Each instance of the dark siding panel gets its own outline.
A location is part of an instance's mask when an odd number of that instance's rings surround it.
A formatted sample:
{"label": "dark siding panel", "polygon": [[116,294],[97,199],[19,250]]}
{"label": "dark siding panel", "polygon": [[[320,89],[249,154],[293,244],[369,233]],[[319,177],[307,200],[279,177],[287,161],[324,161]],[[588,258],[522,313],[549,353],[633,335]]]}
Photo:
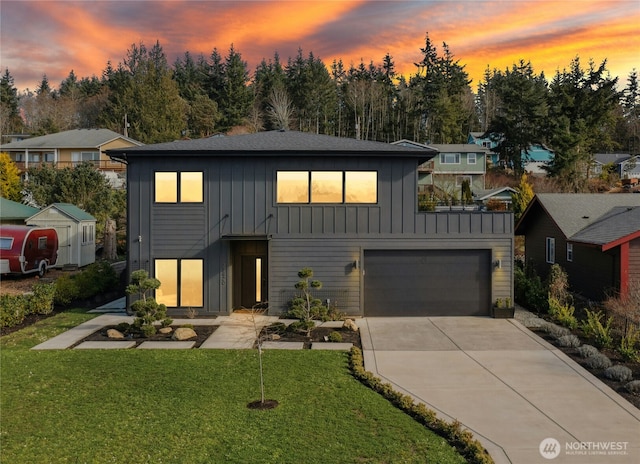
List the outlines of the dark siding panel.
{"label": "dark siding panel", "polygon": [[568,272],[570,288],[577,293],[594,300],[602,300],[605,296],[605,292],[617,287],[617,274],[616,267],[619,267],[619,247],[609,252],[602,253],[599,247],[583,246],[574,243],[574,261],[563,267]]}

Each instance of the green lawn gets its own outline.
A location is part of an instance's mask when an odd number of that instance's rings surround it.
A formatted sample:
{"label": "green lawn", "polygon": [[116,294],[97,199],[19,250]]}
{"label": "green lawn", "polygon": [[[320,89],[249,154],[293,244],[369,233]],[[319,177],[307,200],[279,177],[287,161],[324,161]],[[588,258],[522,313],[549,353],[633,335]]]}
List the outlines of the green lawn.
{"label": "green lawn", "polygon": [[280,401],[276,409],[265,411],[247,409],[246,404],[259,398],[258,362],[256,350],[224,350],[28,351],[30,347],[90,317],[77,312],[60,314],[38,324],[0,339],[0,461],[10,463],[315,463],[459,463],[466,462],[445,441],[395,408],[387,401],[355,380],[348,371],[347,353],[330,351],[268,351],[264,354],[266,397]]}

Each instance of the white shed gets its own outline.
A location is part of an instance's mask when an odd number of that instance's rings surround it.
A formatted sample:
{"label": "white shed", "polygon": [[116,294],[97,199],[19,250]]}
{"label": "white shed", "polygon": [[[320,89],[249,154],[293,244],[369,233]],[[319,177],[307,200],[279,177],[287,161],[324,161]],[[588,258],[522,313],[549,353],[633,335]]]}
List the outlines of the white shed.
{"label": "white shed", "polygon": [[95,233],[96,219],[90,214],[74,205],[66,203],[54,203],[38,212],[25,221],[27,225],[35,225],[43,227],[52,227],[56,229],[59,241],[57,266],[69,265],[82,267],[95,262]]}

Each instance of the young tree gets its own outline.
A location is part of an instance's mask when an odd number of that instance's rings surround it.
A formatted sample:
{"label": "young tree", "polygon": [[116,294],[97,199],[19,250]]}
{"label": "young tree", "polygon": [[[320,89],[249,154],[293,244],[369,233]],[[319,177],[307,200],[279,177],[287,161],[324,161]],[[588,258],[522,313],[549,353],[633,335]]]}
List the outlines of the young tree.
{"label": "young tree", "polygon": [[514,215],[514,220],[516,224],[535,195],[532,186],[529,182],[525,172],[521,176],[519,185],[516,193],[512,194],[512,204]]}
{"label": "young tree", "polygon": [[20,178],[19,170],[15,164],[11,159],[8,153],[0,153],[0,196],[13,201],[20,201],[22,196],[21,195],[22,182]]}

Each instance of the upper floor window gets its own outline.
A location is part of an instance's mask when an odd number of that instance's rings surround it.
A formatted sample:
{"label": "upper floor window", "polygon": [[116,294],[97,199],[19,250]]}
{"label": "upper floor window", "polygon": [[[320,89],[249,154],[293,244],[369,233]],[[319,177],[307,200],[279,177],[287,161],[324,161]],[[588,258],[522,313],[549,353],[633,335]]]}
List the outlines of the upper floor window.
{"label": "upper floor window", "polygon": [[468,153],[467,156],[467,163],[471,165],[471,164],[475,165],[477,161],[476,162],[477,158],[476,153]]}
{"label": "upper floor window", "polygon": [[278,171],[276,175],[276,198],[278,203],[333,203],[337,204],[346,203],[377,203],[377,172],[373,171]]}
{"label": "upper floor window", "polygon": [[546,244],[545,248],[546,256],[546,262],[551,264],[555,263],[555,239],[551,237],[546,237]]}
{"label": "upper floor window", "polygon": [[460,154],[458,153],[441,153],[440,156],[440,163],[443,164],[460,164]]}
{"label": "upper floor window", "polygon": [[155,172],[155,201],[159,203],[199,203],[203,202],[203,172]]}

